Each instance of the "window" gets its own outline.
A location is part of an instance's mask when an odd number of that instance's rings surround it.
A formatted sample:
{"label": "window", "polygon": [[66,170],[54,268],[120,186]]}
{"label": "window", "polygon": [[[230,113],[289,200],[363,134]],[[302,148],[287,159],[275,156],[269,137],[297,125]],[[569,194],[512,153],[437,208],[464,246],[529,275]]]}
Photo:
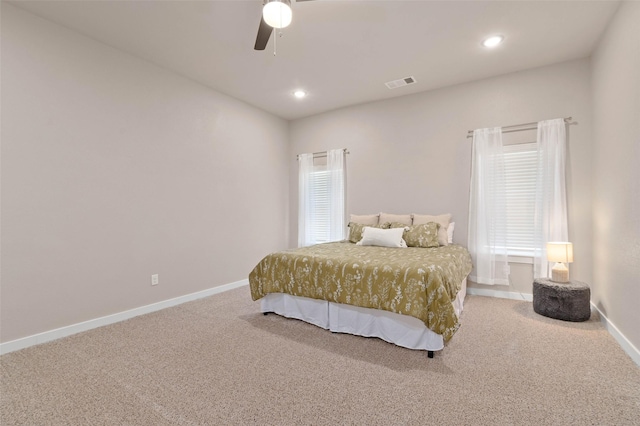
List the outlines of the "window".
{"label": "window", "polygon": [[345,171],[344,150],[332,150],[327,152],[326,156],[317,156],[315,163],[313,154],[300,154],[299,159],[299,199],[298,228],[298,245],[301,247],[315,244],[342,240],[345,236]]}
{"label": "window", "polygon": [[502,129],[498,127],[473,130],[472,162],[470,188],[468,248],[474,264],[469,280],[482,284],[508,284],[508,255],[530,257],[534,266],[534,278],[548,276],[548,265],[546,253],[547,241],[568,241],[565,170],[566,154],[566,121],[560,118],[538,122],[536,143],[502,146]]}
{"label": "window", "polygon": [[534,227],[535,215],[536,181],[537,169],[537,147],[536,142],[503,146],[504,158],[507,220],[506,234],[507,254],[514,256],[525,256],[530,257],[534,255],[535,239]]}

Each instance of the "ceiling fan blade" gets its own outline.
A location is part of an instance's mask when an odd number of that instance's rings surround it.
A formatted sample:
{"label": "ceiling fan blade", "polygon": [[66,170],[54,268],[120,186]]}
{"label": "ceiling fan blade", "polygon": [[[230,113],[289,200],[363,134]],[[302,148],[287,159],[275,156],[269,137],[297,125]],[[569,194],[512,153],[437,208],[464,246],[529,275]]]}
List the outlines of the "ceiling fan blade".
{"label": "ceiling fan blade", "polygon": [[261,17],[261,20],[258,31],[254,48],[256,50],[263,50],[265,49],[271,34],[274,29],[263,20],[265,19]]}

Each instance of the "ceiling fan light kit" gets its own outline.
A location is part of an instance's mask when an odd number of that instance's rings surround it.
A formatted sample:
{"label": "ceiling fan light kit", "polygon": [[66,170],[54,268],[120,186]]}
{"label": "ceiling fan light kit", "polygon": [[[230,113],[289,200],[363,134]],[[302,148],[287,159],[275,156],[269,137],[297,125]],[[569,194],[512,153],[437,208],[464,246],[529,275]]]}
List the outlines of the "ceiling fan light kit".
{"label": "ceiling fan light kit", "polygon": [[263,9],[263,17],[265,22],[270,26],[274,28],[284,28],[291,24],[292,19],[291,0],[266,0]]}
{"label": "ceiling fan light kit", "polygon": [[[279,29],[286,27],[291,23],[292,19],[291,0],[264,0],[261,18],[254,48],[256,50],[264,50],[272,33],[274,28]],[[275,54],[275,39],[274,41],[274,56]]]}

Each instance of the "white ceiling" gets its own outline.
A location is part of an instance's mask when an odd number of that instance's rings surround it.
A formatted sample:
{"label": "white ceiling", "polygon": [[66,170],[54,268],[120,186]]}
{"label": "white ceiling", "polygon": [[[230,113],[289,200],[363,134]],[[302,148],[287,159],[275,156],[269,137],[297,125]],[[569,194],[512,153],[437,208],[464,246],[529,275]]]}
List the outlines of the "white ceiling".
{"label": "white ceiling", "polygon": [[[261,14],[262,0],[196,1],[121,1],[16,1],[11,3],[100,41],[188,77],[205,85],[286,119],[295,119],[350,105],[404,95],[516,71],[589,56],[618,6],[618,1],[343,1],[338,0],[292,1],[293,21],[278,39],[276,57],[274,53],[273,34],[265,51],[255,51],[253,47]],[[493,50],[487,50],[480,45],[483,38],[493,34],[505,35],[505,43]],[[383,83],[409,76],[415,77],[417,84],[390,90]],[[301,101],[293,97],[292,92],[299,88],[306,90],[310,95]]]}

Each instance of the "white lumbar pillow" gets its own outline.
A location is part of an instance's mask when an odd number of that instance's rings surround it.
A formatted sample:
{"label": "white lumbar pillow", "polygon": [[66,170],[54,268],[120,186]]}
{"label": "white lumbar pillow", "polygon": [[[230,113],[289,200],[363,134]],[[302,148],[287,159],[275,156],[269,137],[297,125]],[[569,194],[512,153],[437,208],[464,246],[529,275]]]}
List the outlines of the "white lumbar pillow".
{"label": "white lumbar pillow", "polygon": [[356,245],[369,246],[394,247],[403,248],[407,247],[406,243],[402,237],[405,229],[403,228],[382,229],[369,227],[365,227],[363,233],[362,239]]}

